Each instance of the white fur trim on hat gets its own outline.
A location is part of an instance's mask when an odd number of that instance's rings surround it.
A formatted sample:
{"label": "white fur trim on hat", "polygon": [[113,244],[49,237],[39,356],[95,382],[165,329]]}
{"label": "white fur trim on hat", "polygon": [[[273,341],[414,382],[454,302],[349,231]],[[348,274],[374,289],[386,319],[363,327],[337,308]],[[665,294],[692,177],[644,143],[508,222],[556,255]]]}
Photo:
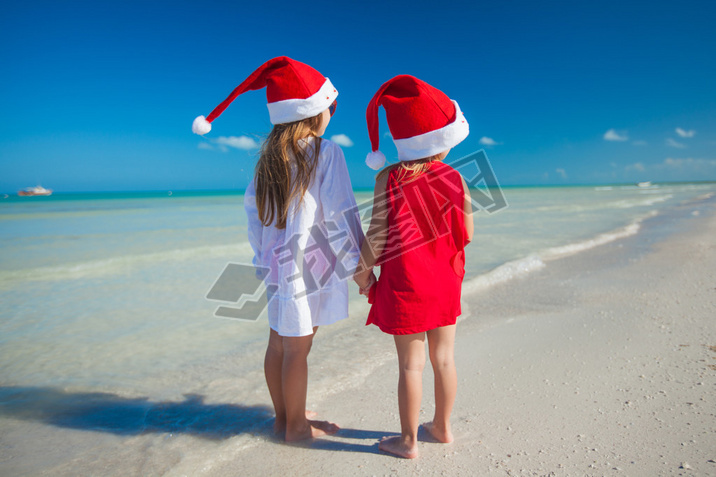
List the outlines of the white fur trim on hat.
{"label": "white fur trim on hat", "polygon": [[270,116],[270,120],[273,125],[293,122],[309,118],[316,116],[326,110],[337,97],[338,93],[328,78],[326,80],[318,92],[305,99],[290,99],[267,104]]}
{"label": "white fur trim on hat", "polygon": [[441,153],[454,147],[464,140],[469,135],[469,126],[456,101],[451,100],[455,107],[456,111],[456,120],[442,128],[419,135],[403,139],[393,139],[398,151],[398,158],[402,161],[408,161],[426,158]]}
{"label": "white fur trim on hat", "polygon": [[372,169],[376,170],[380,169],[385,165],[386,159],[385,155],[380,151],[376,151],[370,152],[367,156],[365,161],[368,166]]}
{"label": "white fur trim on hat", "polygon": [[211,131],[211,123],[208,122],[203,115],[198,117],[193,121],[192,128],[192,132],[199,135],[204,135]]}

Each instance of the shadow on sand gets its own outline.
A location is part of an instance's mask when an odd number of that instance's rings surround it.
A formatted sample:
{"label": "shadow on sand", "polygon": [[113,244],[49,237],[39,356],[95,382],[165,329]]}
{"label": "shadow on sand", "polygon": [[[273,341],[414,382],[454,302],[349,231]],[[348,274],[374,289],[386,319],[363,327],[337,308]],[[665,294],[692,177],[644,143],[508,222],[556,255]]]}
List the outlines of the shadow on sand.
{"label": "shadow on sand", "polygon": [[[46,387],[8,387],[0,387],[0,416],[15,419],[40,422],[54,426],[80,430],[96,431],[128,436],[149,433],[183,433],[210,440],[219,440],[246,433],[266,436],[269,440],[276,440],[273,433],[273,410],[265,406],[245,406],[237,404],[206,404],[203,396],[196,394],[184,394],[185,400],[180,402],[153,402],[146,398],[129,398],[110,393],[92,392],[72,392]],[[323,450],[378,453],[377,444],[363,445],[332,440],[317,439],[299,445]],[[382,432],[353,429],[341,429],[334,437],[345,439],[379,439],[387,434]]]}
{"label": "shadow on sand", "polygon": [[145,398],[128,398],[109,393],[91,392],[68,392],[63,390],[44,387],[0,387],[0,416],[16,419],[37,421],[56,426],[74,429],[99,431],[122,435],[136,435],[146,433],[185,433],[208,439],[222,439],[248,432],[271,434],[273,411],[265,406],[244,406],[236,404],[204,404],[204,397],[196,394],[186,394],[182,402],[153,402]]}

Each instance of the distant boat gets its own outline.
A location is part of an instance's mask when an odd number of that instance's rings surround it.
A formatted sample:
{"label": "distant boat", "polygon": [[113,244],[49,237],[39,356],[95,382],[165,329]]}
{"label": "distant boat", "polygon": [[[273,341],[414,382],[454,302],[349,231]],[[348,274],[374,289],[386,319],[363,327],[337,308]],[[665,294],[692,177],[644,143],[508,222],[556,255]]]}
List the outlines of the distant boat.
{"label": "distant boat", "polygon": [[18,191],[18,196],[48,196],[52,194],[52,189],[47,189],[39,185],[38,186],[25,188],[25,189]]}
{"label": "distant boat", "polygon": [[643,181],[645,182],[638,182],[637,185],[639,187],[644,187],[644,188],[652,186],[652,182],[648,181]]}

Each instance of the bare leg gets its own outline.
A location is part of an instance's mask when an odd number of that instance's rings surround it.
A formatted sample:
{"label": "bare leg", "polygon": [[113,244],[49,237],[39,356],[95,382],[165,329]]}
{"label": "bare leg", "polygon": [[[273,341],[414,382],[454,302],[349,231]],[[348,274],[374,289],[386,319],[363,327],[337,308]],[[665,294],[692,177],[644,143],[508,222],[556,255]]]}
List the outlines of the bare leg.
{"label": "bare leg", "polygon": [[[269,343],[266,352],[264,364],[265,377],[274,408],[276,416],[274,424],[274,433],[283,438],[286,430],[286,413],[283,392],[283,383],[282,372],[284,356],[283,349],[283,338],[275,331],[271,328],[270,332]],[[306,418],[310,420],[316,417],[317,413],[306,409],[305,414]],[[318,327],[314,328],[314,337],[316,332]]]}
{"label": "bare leg", "polygon": [[398,388],[399,411],[401,424],[401,436],[384,438],[378,446],[382,450],[406,458],[418,458],[418,450],[417,437],[419,422],[419,416],[422,394],[422,374],[425,363],[425,332],[411,335],[394,335],[398,355],[400,370]]}
{"label": "bare leg", "polygon": [[317,437],[337,432],[339,428],[335,424],[324,421],[307,420],[305,407],[306,402],[308,371],[307,358],[310,351],[314,334],[301,337],[283,337],[284,358],[282,369],[282,385],[286,416],[286,432],[285,437],[288,442]]}
{"label": "bare leg", "polygon": [[283,397],[282,376],[282,369],[284,357],[283,344],[283,339],[275,330],[271,329],[268,346],[266,352],[264,363],[264,368],[266,381],[273,404],[276,416],[274,424],[274,432],[281,435],[285,432],[286,426],[286,411]]}
{"label": "bare leg", "polygon": [[438,441],[444,443],[449,443],[453,441],[453,435],[451,431],[450,418],[457,391],[457,378],[454,357],[454,347],[456,326],[452,325],[434,329],[427,332],[429,352],[435,378],[435,414],[432,422],[424,424],[424,428]]}

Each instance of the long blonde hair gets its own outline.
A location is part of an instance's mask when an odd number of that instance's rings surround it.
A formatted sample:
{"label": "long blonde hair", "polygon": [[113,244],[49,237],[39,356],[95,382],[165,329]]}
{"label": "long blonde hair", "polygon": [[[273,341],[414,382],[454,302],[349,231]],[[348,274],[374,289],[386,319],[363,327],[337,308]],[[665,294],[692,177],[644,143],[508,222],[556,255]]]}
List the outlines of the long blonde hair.
{"label": "long blonde hair", "polygon": [[[254,179],[256,194],[256,199],[259,218],[264,226],[274,225],[279,229],[285,229],[289,206],[295,197],[299,197],[300,204],[314,177],[321,145],[321,138],[315,135],[322,123],[322,114],[310,118],[290,123],[275,125],[262,145],[259,160],[256,166]],[[307,143],[299,144],[301,140],[310,137],[317,137],[311,148]]]}
{"label": "long blonde hair", "polygon": [[440,153],[426,158],[409,161],[401,161],[397,164],[390,165],[381,170],[376,177],[376,181],[388,174],[393,170],[398,170],[397,181],[400,183],[413,181],[429,170],[431,162],[440,159]]}

